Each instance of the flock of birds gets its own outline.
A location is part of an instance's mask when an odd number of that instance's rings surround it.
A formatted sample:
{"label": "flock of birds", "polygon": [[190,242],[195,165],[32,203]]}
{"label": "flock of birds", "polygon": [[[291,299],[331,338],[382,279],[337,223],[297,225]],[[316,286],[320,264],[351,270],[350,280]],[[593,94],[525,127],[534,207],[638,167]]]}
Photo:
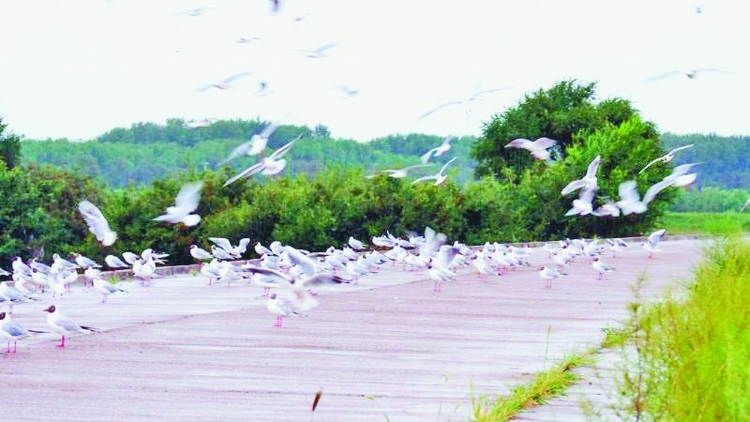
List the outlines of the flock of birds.
{"label": "flock of birds", "polygon": [[[571,209],[565,214],[566,216],[581,215],[609,216],[616,217],[629,215],[635,213],[640,214],[648,211],[648,204],[654,200],[658,193],[669,187],[688,187],[696,181],[697,173],[693,170],[700,163],[692,163],[676,166],[669,175],[648,188],[642,199],[638,193],[636,181],[630,180],[620,183],[618,188],[619,200],[615,201],[608,198],[605,203],[594,209],[593,201],[598,187],[598,179],[597,174],[601,161],[601,156],[597,155],[588,166],[586,174],[579,179],[571,181],[561,191],[561,195],[565,196],[579,190],[578,198],[573,200]],[[551,161],[551,154],[549,149],[557,145],[557,141],[545,137],[532,141],[525,139],[517,139],[510,142],[504,147],[528,150],[534,159],[542,161]],[[672,161],[678,151],[690,148],[694,144],[688,144],[674,149],[650,162],[639,171],[639,175],[656,164],[666,164]]]}
{"label": "flock of birds", "polygon": [[[530,258],[535,249],[546,252],[551,263],[538,269],[546,288],[551,288],[553,280],[569,275],[565,271],[577,259],[588,259],[599,279],[616,270],[603,262],[606,245],[601,240],[569,239],[555,243],[549,242],[539,248],[521,247],[494,242],[473,248],[460,242],[448,243],[447,236],[427,227],[422,235],[413,233],[407,239],[388,234],[372,237],[369,246],[351,236],[343,248],[330,247],[324,252],[310,252],[274,241],[267,247],[256,241],[254,250],[260,259],[245,262],[243,256],[248,250],[250,238],[243,238],[235,245],[225,238],[209,237],[212,244],[210,252],[194,244],[190,246],[190,254],[200,265],[200,274],[206,277],[209,285],[244,281],[263,288],[267,308],[276,318],[275,326],[281,327],[284,318],[304,315],[318,305],[316,289],[353,283],[359,284],[360,279],[377,272],[384,265],[401,266],[404,271],[423,272],[434,282],[433,290],[440,293],[443,283],[453,280],[460,268],[469,267],[479,277],[494,275],[502,276],[517,268],[531,267]],[[101,303],[106,303],[109,295],[128,292],[104,278],[102,265],[80,254],[73,254],[74,260],[67,260],[55,254],[50,266],[34,258],[27,263],[17,256],[12,262],[12,273],[0,268],[0,276],[11,276],[12,282],[0,281],[0,301],[7,304],[7,312],[0,312],[0,333],[7,341],[6,353],[17,353],[17,341],[43,331],[29,330],[12,318],[14,304],[33,303],[40,300],[40,295],[51,293],[53,299],[68,293],[81,275],[85,287],[102,295]],[[157,277],[156,264],[165,264],[167,255],[147,249],[138,254],[126,251],[122,256],[108,255],[104,262],[110,270],[128,268],[145,288]],[[60,343],[55,347],[64,348],[67,334],[86,331],[97,332],[97,328],[80,324],[62,314],[54,303],[43,310],[47,315],[47,325],[52,331],[61,335]],[[642,245],[649,258],[659,251],[658,244],[665,234],[665,229],[653,232]],[[614,256],[630,247],[623,239],[606,239]]]}
{"label": "flock of birds", "polygon": [[[276,317],[276,326],[281,327],[284,318],[302,315],[318,305],[315,289],[358,282],[384,265],[401,265],[404,270],[425,272],[434,283],[433,291],[440,292],[444,283],[456,277],[459,268],[472,266],[478,276],[505,275],[511,270],[532,265],[529,261],[533,248],[489,243],[475,249],[457,241],[449,245],[445,235],[427,227],[422,235],[415,234],[406,239],[387,234],[371,238],[371,248],[351,236],[343,249],[332,247],[323,252],[310,252],[272,241],[268,248],[256,242],[254,248],[259,257],[258,261],[240,263],[250,244],[250,238],[243,238],[235,246],[226,238],[210,237],[212,244],[210,251],[191,244],[190,255],[201,264],[200,273],[209,279],[209,284],[243,280],[263,288],[268,310]],[[40,294],[51,292],[53,299],[64,295],[82,275],[85,284],[101,295],[103,304],[111,294],[127,293],[124,289],[106,280],[100,264],[80,254],[73,254],[74,262],[54,254],[52,263],[48,265],[35,259],[25,262],[18,256],[12,262],[12,272],[0,269],[0,276],[11,276],[12,282],[0,281],[0,301],[7,304],[7,312],[0,312],[0,335],[7,339],[6,353],[16,353],[18,341],[36,332],[25,328],[12,318],[14,304],[37,301]],[[566,215],[618,216],[646,212],[649,204],[659,192],[669,187],[688,186],[696,180],[695,163],[678,166],[660,182],[653,184],[641,199],[634,180],[619,184],[619,201],[609,200],[595,209],[593,201],[598,187],[597,173],[602,159],[598,155],[590,164],[585,175],[564,187],[560,194],[564,196],[580,191]],[[553,281],[568,274],[564,271],[577,259],[588,259],[592,268],[600,279],[615,270],[603,261],[604,245],[600,240],[573,239],[543,245],[551,264],[539,267],[539,275],[549,289]],[[283,171],[287,161],[282,157],[299,141],[297,137],[266,156],[268,140],[280,123],[274,122],[246,142],[238,146],[222,161],[221,166],[241,156],[259,156],[258,162],[226,180],[224,186],[259,173],[270,177]],[[153,220],[190,227],[200,223],[202,217],[196,213],[203,183],[198,180],[182,186],[172,205]],[[157,264],[164,264],[167,256],[148,248],[139,254],[124,252],[121,257],[108,255],[104,262],[110,270],[129,269],[145,288],[157,276]],[[79,203],[78,210],[99,243],[108,248],[118,239],[100,208],[85,199]],[[365,177],[405,178],[412,171],[432,166],[430,160],[448,153],[453,136],[448,136],[437,146],[420,156],[421,164],[395,169],[384,169]],[[66,334],[98,329],[80,324],[61,314],[56,304],[44,309],[50,329],[61,335],[60,347],[65,347]],[[558,143],[548,138],[514,140],[505,147],[527,149],[536,160],[551,161],[551,149]],[[445,107],[468,104],[482,96],[505,88],[495,88],[476,92],[467,98],[442,104],[417,117],[423,119]],[[231,89],[233,82],[252,76],[252,72],[242,72],[201,87],[197,91]],[[417,177],[412,184],[432,180],[435,186],[443,184],[447,178],[446,170],[457,158],[446,161],[436,174]],[[652,257],[665,233],[664,228],[651,234],[642,246]],[[641,173],[653,166],[671,162],[677,152],[693,145],[685,145],[647,163]],[[309,58],[321,58],[337,44],[330,43],[316,49],[303,51]],[[623,239],[607,240],[613,254],[630,247]],[[216,119],[187,121],[186,127],[197,129],[211,125]],[[200,17],[207,8],[198,8],[180,13]],[[684,74],[691,79],[700,72],[717,71],[713,69],[698,69]],[[358,94],[356,89],[341,85],[342,91],[350,96]],[[257,94],[267,93],[268,85],[261,81]],[[278,13],[279,3],[272,1],[274,11]]]}

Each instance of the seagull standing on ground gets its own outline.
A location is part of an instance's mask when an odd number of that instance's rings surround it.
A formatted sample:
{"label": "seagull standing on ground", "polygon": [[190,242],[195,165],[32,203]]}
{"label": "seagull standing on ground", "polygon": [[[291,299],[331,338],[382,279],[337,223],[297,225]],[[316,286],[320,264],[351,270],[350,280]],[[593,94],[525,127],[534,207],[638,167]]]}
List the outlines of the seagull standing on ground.
{"label": "seagull standing on ground", "polygon": [[604,273],[615,272],[614,268],[611,267],[606,264],[596,255],[593,259],[592,265],[593,269],[597,271],[599,275],[598,277],[601,281],[604,277]]}
{"label": "seagull standing on ground", "polygon": [[93,284],[96,291],[102,294],[102,298],[101,302],[106,303],[109,296],[114,293],[121,292],[126,293],[127,291],[116,286],[100,277],[95,277],[93,280]]}
{"label": "seagull standing on ground", "polygon": [[[0,312],[0,334],[7,339],[7,344],[6,353],[17,353],[17,341],[26,338],[30,332],[18,323],[12,320],[11,316],[4,312]],[[14,346],[11,351],[10,344],[12,340]]]}
{"label": "seagull standing on ground", "polygon": [[65,337],[66,333],[88,331],[96,332],[97,330],[91,327],[81,326],[71,319],[61,314],[54,304],[43,310],[48,313],[47,318],[47,323],[50,328],[61,335],[61,343],[55,347],[61,348],[65,348]]}
{"label": "seagull standing on ground", "polygon": [[552,280],[559,278],[563,276],[558,269],[554,268],[550,268],[545,266],[539,270],[540,277],[546,281],[545,287],[551,290],[552,286]]}
{"label": "seagull standing on ground", "polygon": [[282,321],[284,317],[297,316],[303,316],[305,315],[295,310],[285,301],[278,297],[276,293],[271,293],[267,301],[266,305],[268,310],[272,313],[277,316],[275,327],[282,327]]}

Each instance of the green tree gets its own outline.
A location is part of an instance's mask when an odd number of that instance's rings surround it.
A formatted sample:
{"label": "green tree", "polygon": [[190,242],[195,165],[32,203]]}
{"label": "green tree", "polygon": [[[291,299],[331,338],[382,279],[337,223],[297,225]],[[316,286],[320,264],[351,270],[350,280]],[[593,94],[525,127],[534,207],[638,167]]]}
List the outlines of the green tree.
{"label": "green tree", "polygon": [[594,103],[596,83],[580,84],[575,80],[564,80],[547,90],[541,89],[530,95],[528,93],[519,104],[494,117],[491,122],[485,125],[482,136],[472,145],[471,156],[478,161],[475,171],[476,178],[486,175],[502,177],[504,167],[511,167],[517,175],[534,162],[528,151],[504,147],[511,141],[517,138],[523,138],[534,140],[540,137],[554,138],[558,143],[556,149],[564,156],[567,148],[573,141],[609,124],[618,125],[637,113],[627,100],[616,98]]}
{"label": "green tree", "polygon": [[18,136],[11,134],[4,135],[4,132],[8,125],[2,123],[2,119],[0,116],[0,157],[8,169],[13,169],[19,163],[21,156],[21,141]]}

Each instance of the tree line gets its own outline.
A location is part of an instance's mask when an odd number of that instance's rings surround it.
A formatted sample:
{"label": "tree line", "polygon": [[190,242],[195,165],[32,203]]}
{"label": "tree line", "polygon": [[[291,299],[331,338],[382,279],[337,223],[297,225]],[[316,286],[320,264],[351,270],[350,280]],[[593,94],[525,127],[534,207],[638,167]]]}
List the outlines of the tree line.
{"label": "tree line", "polygon": [[[265,243],[276,240],[313,251],[343,245],[350,235],[365,240],[388,231],[398,236],[430,226],[456,240],[477,244],[488,241],[521,242],[595,236],[604,237],[641,235],[658,226],[661,217],[684,193],[678,188],[665,189],[649,206],[648,212],[621,217],[565,216],[577,194],[561,195],[562,188],[572,180],[582,178],[594,156],[602,156],[595,205],[619,198],[618,188],[623,181],[635,180],[640,195],[671,172],[673,162],[639,173],[644,163],[666,152],[653,123],[643,120],[626,100],[595,101],[595,85],[566,81],[530,94],[516,106],[494,117],[478,139],[459,138],[429,173],[454,156],[459,158],[448,170],[449,179],[438,187],[431,182],[412,184],[413,178],[365,177],[377,170],[419,163],[419,155],[440,143],[439,137],[425,135],[394,135],[365,144],[306,133],[289,153],[289,170],[276,177],[259,176],[223,187],[225,181],[254,158],[239,159],[226,166],[217,165],[242,139],[204,139],[190,146],[175,147],[179,141],[135,143],[115,138],[71,145],[80,152],[72,154],[69,142],[47,141],[43,152],[26,148],[44,143],[21,141],[20,166],[0,165],[0,193],[5,200],[0,210],[0,266],[14,256],[80,252],[100,261],[107,254],[151,248],[169,253],[171,264],[193,262],[188,251],[191,244],[205,246],[208,236],[226,237],[234,241],[244,236]],[[204,218],[195,228],[166,224],[152,220],[172,204],[181,185],[194,180],[204,181],[198,213]],[[75,209],[81,199],[87,199],[100,207],[119,237],[112,247],[99,246]],[[534,138],[543,134],[560,140],[553,161],[531,160],[527,151],[504,148],[511,137]],[[160,167],[163,175],[141,180],[134,179],[140,167]],[[67,161],[56,166],[36,159],[42,154],[62,155]],[[107,182],[100,174],[113,168],[120,173],[118,184]],[[291,127],[285,136],[297,136],[303,128]],[[475,171],[462,180],[460,176],[467,168]],[[71,166],[75,156],[89,158]],[[277,138],[272,149],[290,138]],[[265,122],[258,123],[253,130],[262,130]]]}

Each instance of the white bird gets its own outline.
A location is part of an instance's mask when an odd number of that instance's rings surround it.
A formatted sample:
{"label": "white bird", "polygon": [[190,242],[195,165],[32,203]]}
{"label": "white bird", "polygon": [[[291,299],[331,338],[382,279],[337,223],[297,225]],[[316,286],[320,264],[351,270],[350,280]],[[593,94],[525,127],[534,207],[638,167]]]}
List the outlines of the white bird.
{"label": "white bird", "polygon": [[198,92],[205,91],[214,88],[222,90],[226,90],[232,87],[231,83],[239,79],[253,75],[253,72],[242,72],[237,74],[232,75],[216,83],[208,84],[197,89]]}
{"label": "white bird", "polygon": [[749,205],[750,207],[750,197],[748,197],[748,198],[745,202],[741,208],[740,206],[739,212],[743,212]]}
{"label": "white bird", "polygon": [[196,129],[200,128],[207,127],[219,120],[215,118],[204,118],[206,119],[191,120],[183,124],[183,127],[190,129]]}
{"label": "white bird", "polygon": [[601,156],[597,155],[588,166],[586,175],[582,178],[571,182],[562,189],[561,194],[566,195],[574,191],[582,188],[585,189],[591,189],[595,190],[598,189],[598,180],[596,175],[601,161]]}
{"label": "white bird", "polygon": [[556,250],[552,252],[552,259],[555,264],[561,269],[570,265],[572,259],[568,255],[560,251]]}
{"label": "white bird", "polygon": [[211,245],[211,253],[216,259],[224,261],[227,260],[232,260],[235,258],[234,257],[222,248],[214,244],[215,245]]}
{"label": "white bird", "polygon": [[433,262],[427,262],[425,265],[428,271],[428,275],[431,280],[433,280],[434,284],[433,290],[436,292],[442,291],[442,283],[447,281],[451,281],[452,277],[456,275],[456,273],[444,267]]}
{"label": "white bird", "polygon": [[712,72],[717,73],[723,73],[727,74],[731,72],[729,72],[724,70],[712,68],[698,68],[694,69],[680,70],[675,70],[660,74],[650,78],[646,79],[646,81],[653,81],[663,79],[668,77],[681,75],[686,77],[691,80],[696,79],[699,74],[702,73]]}
{"label": "white bird", "polygon": [[78,209],[88,226],[90,231],[103,246],[111,246],[117,238],[117,233],[111,230],[108,222],[100,210],[92,203],[86,200],[84,200],[78,203]]}
{"label": "white bird", "polygon": [[47,323],[50,328],[61,335],[61,343],[57,347],[61,348],[65,347],[65,337],[67,333],[86,331],[96,332],[98,330],[94,328],[80,325],[71,319],[61,314],[54,304],[43,310],[48,313],[47,318]]}
{"label": "white bird", "polygon": [[415,184],[424,181],[431,180],[435,180],[434,185],[436,186],[440,185],[446,181],[447,177],[445,173],[446,168],[454,161],[459,157],[454,157],[454,158],[445,163],[438,172],[438,173],[434,175],[424,176],[414,180],[411,184]]}
{"label": "white bird", "polygon": [[133,275],[139,279],[142,285],[147,286],[150,284],[150,280],[156,277],[156,267],[155,263],[152,258],[144,259],[139,257],[139,258],[135,260],[132,267]]}
{"label": "white bird", "polygon": [[199,8],[191,9],[182,11],[175,14],[176,15],[187,15],[195,17],[200,16],[202,16],[204,11],[206,10],[213,9],[213,7],[201,7]]}
{"label": "white bird", "polygon": [[[17,322],[13,321],[9,314],[0,311],[0,334],[7,339],[7,344],[6,353],[17,353],[17,341],[25,338],[29,336],[29,331]],[[14,346],[11,351],[10,344],[12,340]]]}
{"label": "white bird", "polygon": [[101,265],[97,263],[91,259],[78,253],[73,253],[75,261],[79,267],[84,269],[91,268],[101,268]]}
{"label": "white bird", "polygon": [[597,256],[593,258],[592,266],[599,274],[599,280],[603,279],[605,273],[614,272],[614,268],[611,267],[606,264]]}
{"label": "white bird", "polygon": [[616,256],[617,251],[621,251],[625,248],[629,248],[629,246],[627,242],[620,238],[617,238],[613,239],[606,239],[609,244],[613,252],[613,257],[617,257]]}
{"label": "white bird", "polygon": [[563,276],[558,269],[545,266],[540,269],[539,274],[542,279],[546,280],[545,288],[552,288],[552,280],[559,278]]}
{"label": "white bird", "polygon": [[443,139],[440,145],[428,151],[420,157],[422,163],[425,164],[434,156],[441,156],[445,153],[450,150],[451,147],[450,142],[458,137],[453,135],[449,135]]}
{"label": "white bird", "polygon": [[475,267],[477,275],[481,278],[485,275],[492,275],[497,273],[492,270],[488,251],[484,250],[483,251],[475,255],[471,262],[474,267]]}
{"label": "white bird", "polygon": [[666,231],[664,228],[659,230],[655,231],[648,236],[647,241],[642,244],[642,246],[645,250],[649,252],[648,258],[652,258],[654,253],[659,251],[658,246],[659,241],[664,237]]}
{"label": "white bird", "polygon": [[279,287],[276,277],[265,274],[258,273],[254,273],[251,278],[251,282],[257,286],[264,288],[263,296],[267,297],[270,293],[270,289]]}
{"label": "white bird", "polygon": [[257,241],[254,247],[255,252],[260,256],[267,255],[275,255],[271,250],[266,247],[262,245],[260,241]]}
{"label": "white bird", "polygon": [[209,260],[213,258],[213,255],[207,251],[194,244],[190,246],[190,253],[193,258],[197,261]]}
{"label": "white bird", "polygon": [[283,146],[279,148],[267,157],[265,157],[255,164],[249,167],[231,178],[224,183],[225,187],[237,180],[241,178],[249,178],[253,175],[259,172],[265,175],[274,175],[282,171],[286,165],[286,160],[281,158],[286,153],[291,149],[294,144],[301,136],[301,135]]}
{"label": "white bird", "polygon": [[445,107],[456,105],[467,104],[472,102],[484,95],[495,92],[508,89],[510,89],[506,87],[502,88],[498,88],[490,89],[479,91],[475,93],[466,99],[451,101],[441,104],[434,108],[419,116],[416,120],[420,120],[432,114]]}
{"label": "white bird", "polygon": [[326,51],[338,45],[337,43],[329,43],[322,46],[312,50],[306,50],[302,49],[298,50],[292,50],[294,51],[301,52],[305,53],[307,57],[312,58],[321,58],[326,55]]}
{"label": "white bird", "polygon": [[346,261],[345,268],[348,274],[350,274],[355,284],[359,284],[359,279],[371,273],[370,268],[366,265],[359,261]]}
{"label": "white bird", "polygon": [[617,206],[616,202],[612,201],[613,200],[609,200],[600,206],[596,209],[591,212],[591,214],[598,217],[602,217],[609,216],[616,217],[620,216],[621,212],[620,208]]}
{"label": "white bird", "polygon": [[238,146],[223,160],[219,164],[220,166],[225,164],[231,160],[240,156],[246,155],[251,156],[259,154],[265,150],[269,139],[273,132],[278,128],[279,124],[277,121],[268,125],[258,134],[254,134],[249,141]]}
{"label": "white bird", "polygon": [[580,192],[579,197],[572,202],[572,208],[564,216],[581,215],[587,215],[593,213],[593,207],[592,202],[594,197],[595,191],[594,189],[585,189]]}
{"label": "white bird", "polygon": [[122,253],[123,258],[128,265],[126,266],[132,266],[134,263],[139,257],[139,255],[129,251],[127,251]]}
{"label": "white bird", "polygon": [[621,183],[618,187],[618,191],[620,198],[620,200],[616,202],[617,207],[622,211],[622,214],[626,216],[635,213],[639,214],[647,211],[647,204],[641,200],[637,188],[636,182],[634,180],[630,180]]}
{"label": "white bird", "polygon": [[543,161],[550,159],[550,153],[547,149],[556,145],[557,141],[546,137],[542,137],[532,141],[522,138],[516,139],[505,145],[505,148],[515,148],[528,150],[535,159]]}
{"label": "white bird", "polygon": [[184,184],[175,198],[175,205],[166,208],[166,213],[153,219],[157,221],[164,221],[173,224],[181,223],[187,226],[194,226],[201,221],[200,215],[192,213],[198,208],[200,200],[200,193],[203,186],[203,181],[199,181]]}
{"label": "white bird", "polygon": [[395,178],[403,178],[407,176],[409,171],[417,168],[428,167],[433,165],[431,164],[422,164],[418,165],[414,165],[405,167],[398,169],[387,169],[381,170],[376,173],[365,176],[369,179],[385,174],[390,177]]}
{"label": "white bird", "polygon": [[212,285],[214,281],[218,281],[221,278],[220,267],[221,269],[220,262],[216,257],[210,262],[205,262],[201,264],[200,270],[201,274],[209,279],[209,285]]}
{"label": "white bird", "polygon": [[365,249],[366,248],[364,244],[360,241],[356,239],[352,236],[350,236],[347,243],[353,249],[357,251],[360,251]]}
{"label": "white bird", "polygon": [[240,259],[247,249],[247,245],[249,244],[250,240],[249,238],[241,238],[237,246],[233,246],[229,240],[225,238],[217,237],[209,237],[208,240],[212,242],[217,246],[225,251],[234,259]]}
{"label": "white bird", "polygon": [[663,180],[651,186],[644,195],[643,202],[646,204],[650,203],[656,196],[660,192],[668,187],[679,187],[686,186],[693,183],[697,177],[697,173],[691,172],[692,168],[699,163],[691,163],[689,164],[685,164],[675,167],[670,175],[666,176]]}
{"label": "white bird", "polygon": [[268,310],[272,313],[277,316],[275,327],[282,327],[282,321],[284,317],[297,316],[304,316],[304,314],[294,309],[285,301],[278,297],[276,293],[271,293],[267,301],[266,305]]}
{"label": "white bird", "polygon": [[295,301],[294,307],[303,311],[308,310],[318,305],[317,301],[310,292],[309,289],[316,286],[324,286],[339,285],[343,283],[349,283],[349,281],[336,275],[320,273],[311,276],[303,275],[287,274],[283,272],[271,269],[249,265],[246,265],[242,268],[255,274],[260,273],[275,277],[279,288],[291,291],[293,293]]}
{"label": "white bird", "polygon": [[121,292],[126,293],[127,291],[114,285],[100,277],[95,277],[93,280],[94,289],[98,292],[102,294],[102,298],[101,302],[106,303],[109,296],[114,293]]}
{"label": "white bird", "polygon": [[695,144],[690,144],[688,145],[682,146],[671,150],[663,156],[657,158],[648,163],[643,169],[639,171],[639,174],[644,172],[648,168],[653,165],[657,163],[668,163],[674,159],[676,152],[685,149],[692,147]]}

